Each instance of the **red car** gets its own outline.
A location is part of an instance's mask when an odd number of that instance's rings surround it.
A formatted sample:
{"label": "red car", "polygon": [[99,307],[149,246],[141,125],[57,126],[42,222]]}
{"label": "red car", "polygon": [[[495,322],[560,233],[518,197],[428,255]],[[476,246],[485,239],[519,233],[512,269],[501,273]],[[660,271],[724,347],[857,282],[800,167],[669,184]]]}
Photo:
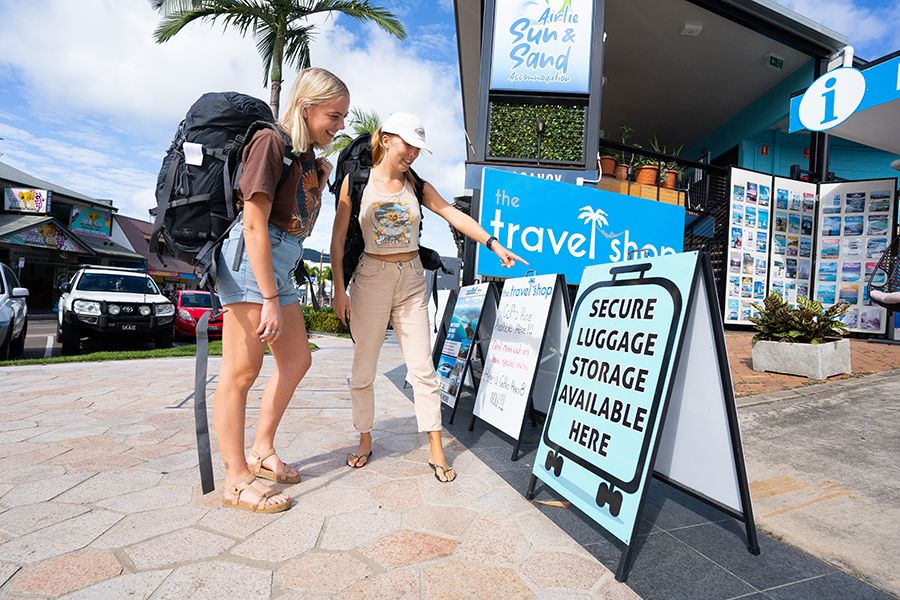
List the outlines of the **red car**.
{"label": "red car", "polygon": [[[176,311],[175,332],[176,337],[196,339],[196,323],[204,313],[209,312],[212,306],[212,296],[209,292],[180,290],[176,293],[175,302]],[[210,339],[219,339],[222,335],[222,316],[220,312],[215,319],[210,318],[208,331]],[[215,303],[217,311],[222,308],[216,296]]]}

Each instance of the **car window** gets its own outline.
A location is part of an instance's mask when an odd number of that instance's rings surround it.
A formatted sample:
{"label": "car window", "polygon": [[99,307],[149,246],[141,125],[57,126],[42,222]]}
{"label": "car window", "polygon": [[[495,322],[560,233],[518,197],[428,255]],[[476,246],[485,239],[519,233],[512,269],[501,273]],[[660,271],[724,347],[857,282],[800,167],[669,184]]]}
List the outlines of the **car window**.
{"label": "car window", "polygon": [[120,293],[159,294],[158,289],[150,277],[136,275],[95,273],[85,272],[81,277],[77,285],[77,289],[83,291],[90,291]]}
{"label": "car window", "polygon": [[[5,289],[4,278],[2,274],[0,274],[0,294],[4,294],[5,293]],[[5,265],[0,265],[0,266],[4,267],[4,268],[0,268],[0,272],[1,271],[5,272]]]}
{"label": "car window", "polygon": [[14,272],[10,267],[6,265],[2,265],[5,276],[6,281],[10,288],[20,287],[20,284]]}
{"label": "car window", "polygon": [[[209,294],[195,294],[182,294],[181,300],[181,304],[183,307],[194,308],[211,308],[211,300],[212,296]],[[221,307],[217,296],[216,297],[216,308]]]}

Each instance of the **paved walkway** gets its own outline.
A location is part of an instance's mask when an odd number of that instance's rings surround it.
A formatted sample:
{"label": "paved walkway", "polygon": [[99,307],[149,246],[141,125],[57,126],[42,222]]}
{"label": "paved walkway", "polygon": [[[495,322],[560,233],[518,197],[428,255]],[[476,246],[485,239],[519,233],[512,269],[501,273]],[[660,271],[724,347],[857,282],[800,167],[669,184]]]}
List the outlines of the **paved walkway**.
{"label": "paved walkway", "polygon": [[[730,331],[725,334],[736,397],[740,397],[793,389],[816,384],[820,382],[802,377],[772,373],[760,373],[752,370],[752,349],[751,342],[753,333]],[[862,339],[851,339],[851,363],[853,375],[840,375],[829,378],[828,382],[882,372],[900,368],[900,345],[872,343]]]}
{"label": "paved walkway", "polygon": [[[370,466],[356,471],[344,467],[345,455],[354,447],[346,385],[350,340],[320,338],[313,369],[286,414],[277,442],[282,456],[299,467],[305,481],[286,490],[296,498],[296,506],[282,515],[257,515],[220,507],[221,494],[199,495],[191,403],[184,400],[192,386],[193,362],[187,358],[0,369],[0,595],[4,598],[151,598],[156,599],[299,598],[638,598],[604,566],[464,446],[448,435],[447,454],[461,474],[451,486],[437,482],[426,465],[425,438],[416,433],[412,407],[401,391],[385,377],[379,377],[375,451]],[[380,372],[387,372],[402,362],[396,345],[389,344],[382,355]],[[253,389],[249,414],[252,423],[262,389]],[[263,375],[272,372],[269,357]],[[213,458],[220,479],[220,462]]]}

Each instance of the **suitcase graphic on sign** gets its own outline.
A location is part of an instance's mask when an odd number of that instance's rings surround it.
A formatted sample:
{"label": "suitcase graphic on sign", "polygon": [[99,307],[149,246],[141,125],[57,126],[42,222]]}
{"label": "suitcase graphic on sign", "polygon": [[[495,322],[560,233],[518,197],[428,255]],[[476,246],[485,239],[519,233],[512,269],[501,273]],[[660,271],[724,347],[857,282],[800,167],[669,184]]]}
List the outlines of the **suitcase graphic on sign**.
{"label": "suitcase graphic on sign", "polygon": [[[657,298],[657,307],[661,308],[664,302],[670,303],[668,307],[671,312],[671,322],[662,324],[668,326],[668,335],[658,337],[654,358],[656,377],[652,402],[648,410],[639,454],[634,454],[633,464],[627,468],[625,473],[610,473],[594,463],[585,448],[566,446],[567,442],[557,441],[551,438],[553,417],[557,407],[561,384],[575,343],[571,336],[563,357],[543,435],[543,443],[550,448],[544,462],[545,469],[560,478],[566,459],[570,460],[604,480],[599,484],[595,499],[598,507],[608,506],[613,517],[618,516],[623,500],[621,490],[627,493],[633,493],[639,488],[655,428],[658,410],[667,380],[682,304],[681,294],[676,285],[668,279],[657,277],[644,277],[652,265],[648,263],[643,263],[610,268],[612,280],[591,284],[580,297],[572,313],[572,332],[576,331],[580,306],[586,301],[621,298],[624,286],[647,286],[656,290],[640,290],[644,296]],[[620,274],[637,273],[637,278],[621,279]],[[665,346],[663,352],[658,351],[664,340]],[[585,456],[579,455],[578,449],[584,450]],[[644,393],[651,393],[649,386]],[[627,291],[638,291],[631,287]]]}

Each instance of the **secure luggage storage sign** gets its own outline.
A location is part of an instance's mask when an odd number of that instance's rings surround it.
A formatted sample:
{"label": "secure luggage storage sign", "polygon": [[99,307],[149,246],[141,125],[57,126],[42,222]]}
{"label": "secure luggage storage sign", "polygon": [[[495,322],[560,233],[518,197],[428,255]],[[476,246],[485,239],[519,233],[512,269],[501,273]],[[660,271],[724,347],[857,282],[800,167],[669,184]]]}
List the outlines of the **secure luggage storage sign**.
{"label": "secure luggage storage sign", "polygon": [[[624,581],[631,545],[641,514],[646,487],[654,471],[660,479],[700,497],[721,510],[746,522],[749,550],[758,551],[753,524],[721,321],[715,304],[711,268],[696,252],[587,267],[569,323],[569,331],[532,474],[562,495],[626,545],[616,578]],[[533,478],[527,494],[531,498],[536,482]],[[666,423],[667,409],[673,417]]]}

